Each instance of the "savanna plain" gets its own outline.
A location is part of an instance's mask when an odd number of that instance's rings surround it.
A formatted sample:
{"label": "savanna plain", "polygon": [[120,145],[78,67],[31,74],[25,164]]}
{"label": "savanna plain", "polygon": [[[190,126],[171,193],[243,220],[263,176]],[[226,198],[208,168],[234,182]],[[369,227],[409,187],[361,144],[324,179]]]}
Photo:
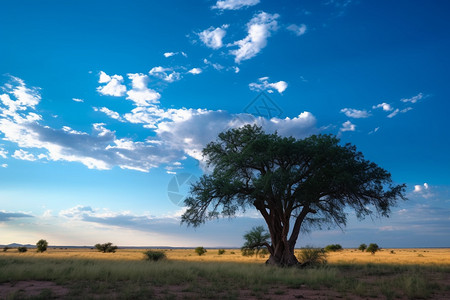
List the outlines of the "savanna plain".
{"label": "savanna plain", "polygon": [[[345,249],[341,251],[327,253],[327,263],[316,267],[300,268],[284,268],[264,265],[268,257],[242,256],[240,249],[227,249],[219,255],[219,249],[208,249],[201,257],[192,249],[151,249],[165,253],[166,258],[158,261],[145,260],[144,249],[126,249],[120,248],[114,253],[103,253],[87,248],[79,249],[50,247],[43,253],[37,253],[34,248],[20,254],[15,248],[0,253],[0,299],[450,299],[450,249],[383,249],[373,254],[355,249]],[[300,254],[301,248],[295,251]]]}

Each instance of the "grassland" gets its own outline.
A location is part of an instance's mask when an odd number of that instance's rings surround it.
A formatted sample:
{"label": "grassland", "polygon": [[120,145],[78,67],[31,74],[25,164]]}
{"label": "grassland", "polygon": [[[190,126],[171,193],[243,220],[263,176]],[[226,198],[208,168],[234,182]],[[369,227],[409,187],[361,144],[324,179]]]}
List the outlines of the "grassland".
{"label": "grassland", "polygon": [[[375,299],[450,299],[450,249],[386,249],[373,255],[355,250],[347,250],[329,254],[327,266],[312,269],[280,268],[263,265],[266,258],[243,257],[238,250],[226,250],[225,254],[219,256],[217,250],[209,250],[204,256],[197,256],[193,249],[181,250],[165,250],[167,260],[159,262],[144,261],[143,250],[129,249],[120,249],[115,253],[102,253],[88,249],[51,249],[44,253],[37,253],[31,250],[25,253],[18,253],[14,248],[0,254],[0,299],[49,299],[54,298],[77,299],[255,299],[331,299],[335,298],[362,299],[370,298]],[[36,288],[31,290],[30,285]]]}

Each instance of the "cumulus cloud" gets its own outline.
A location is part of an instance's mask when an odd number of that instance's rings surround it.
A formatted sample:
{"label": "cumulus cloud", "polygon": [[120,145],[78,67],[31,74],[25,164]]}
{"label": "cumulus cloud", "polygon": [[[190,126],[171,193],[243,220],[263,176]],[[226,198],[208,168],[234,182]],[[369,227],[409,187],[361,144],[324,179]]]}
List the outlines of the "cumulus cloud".
{"label": "cumulus cloud", "polygon": [[197,75],[201,73],[202,73],[202,69],[200,68],[193,68],[189,70],[188,73],[195,75]]}
{"label": "cumulus cloud", "polygon": [[385,111],[392,111],[393,109],[390,104],[383,102],[383,103],[376,105],[372,107],[373,109],[382,108],[384,112]]}
{"label": "cumulus cloud", "polygon": [[212,6],[212,9],[229,10],[235,10],[256,5],[261,1],[259,0],[220,0],[216,2],[216,5]]}
{"label": "cumulus cloud", "polygon": [[0,157],[5,158],[6,160],[8,152],[8,151],[1,147],[0,148]]}
{"label": "cumulus cloud", "polygon": [[172,52],[167,52],[163,54],[166,58],[176,55],[178,53]]}
{"label": "cumulus cloud", "polygon": [[257,55],[267,44],[267,39],[272,35],[270,34],[278,29],[278,24],[276,20],[280,16],[277,14],[271,14],[264,12],[260,12],[253,17],[247,24],[247,29],[248,35],[243,39],[235,42],[228,46],[238,46],[238,49],[232,50],[231,49],[230,53],[235,56],[235,62],[239,63],[244,60],[247,60]]}
{"label": "cumulus cloud", "polygon": [[414,188],[413,192],[418,193],[422,192],[429,189],[429,185],[426,183],[422,184],[424,185],[415,185]]}
{"label": "cumulus cloud", "polygon": [[33,218],[33,216],[28,214],[22,213],[14,213],[2,211],[0,211],[0,222],[4,222],[11,221],[15,219],[22,218]]}
{"label": "cumulus cloud", "polygon": [[36,160],[36,158],[33,154],[29,153],[28,152],[21,149],[17,150],[16,150],[12,156],[13,158],[21,160],[34,161]]}
{"label": "cumulus cloud", "polygon": [[222,48],[223,44],[222,40],[226,34],[226,30],[225,29],[230,25],[226,24],[219,27],[217,28],[211,27],[197,34],[202,42],[208,47],[213,49],[217,49]]}
{"label": "cumulus cloud", "polygon": [[161,66],[156,66],[158,67],[153,67],[149,72],[149,74],[153,76],[163,80],[170,83],[178,80],[181,79],[181,74],[175,71],[171,68],[165,68]]}
{"label": "cumulus cloud", "polygon": [[[127,92],[127,99],[132,101],[138,106],[148,106],[155,103],[159,103],[159,100],[161,96],[159,93],[154,90],[147,87],[149,79],[149,76],[139,73],[133,74],[127,74],[128,78],[132,80],[132,89]],[[160,74],[162,73],[157,73]]]}
{"label": "cumulus cloud", "polygon": [[100,74],[99,79],[99,83],[106,83],[106,85],[101,86],[97,87],[97,90],[100,94],[105,95],[119,97],[124,96],[126,91],[126,86],[122,84],[123,82],[123,77],[119,75],[115,75],[111,76],[107,75],[105,72],[101,71]]}
{"label": "cumulus cloud", "polygon": [[351,123],[351,121],[347,121],[343,123],[341,129],[340,127],[340,132],[353,131],[357,130],[356,129],[356,125]]}
{"label": "cumulus cloud", "polygon": [[349,108],[342,108],[340,112],[345,114],[347,117],[356,118],[367,118],[371,115],[365,110],[360,110]]}
{"label": "cumulus cloud", "polygon": [[278,93],[282,94],[287,88],[288,84],[284,81],[280,81],[272,83],[268,82],[269,77],[262,77],[258,79],[259,83],[250,83],[248,87],[252,90],[263,91],[267,90],[269,93],[273,93],[274,90],[278,91]]}
{"label": "cumulus cloud", "polygon": [[287,29],[292,32],[298,36],[304,35],[306,33],[307,27],[305,24],[301,24],[300,26],[295,24],[292,24],[288,26]]}

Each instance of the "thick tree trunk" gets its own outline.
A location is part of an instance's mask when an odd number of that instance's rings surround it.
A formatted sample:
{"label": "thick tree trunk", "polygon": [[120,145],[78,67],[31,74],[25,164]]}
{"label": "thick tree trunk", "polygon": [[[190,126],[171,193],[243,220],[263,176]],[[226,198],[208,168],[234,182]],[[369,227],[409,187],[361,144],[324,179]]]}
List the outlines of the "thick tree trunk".
{"label": "thick tree trunk", "polygon": [[299,263],[294,253],[294,247],[290,247],[288,243],[279,242],[281,243],[278,245],[273,245],[273,249],[276,249],[270,256],[266,263],[267,264],[281,266],[293,266],[298,264]]}

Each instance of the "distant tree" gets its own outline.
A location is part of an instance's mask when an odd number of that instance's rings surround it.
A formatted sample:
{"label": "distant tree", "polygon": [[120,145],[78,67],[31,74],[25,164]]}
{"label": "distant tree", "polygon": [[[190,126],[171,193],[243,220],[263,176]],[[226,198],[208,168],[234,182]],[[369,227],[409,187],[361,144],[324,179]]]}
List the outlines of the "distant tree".
{"label": "distant tree", "polygon": [[48,242],[46,240],[42,239],[40,240],[36,243],[37,251],[37,252],[41,252],[41,253],[46,251],[48,246]]}
{"label": "distant tree", "polygon": [[324,249],[325,251],[330,252],[334,252],[343,250],[342,246],[339,244],[330,244],[332,245],[327,245]]}
{"label": "distant tree", "polygon": [[144,252],[145,258],[146,260],[153,261],[157,261],[162,260],[166,258],[166,254],[164,252],[160,251],[157,251],[149,250]]}
{"label": "distant tree", "polygon": [[371,243],[371,245],[370,243],[366,250],[367,252],[371,252],[372,254],[376,254],[374,253],[380,250],[379,246],[375,243]]}
{"label": "distant tree", "polygon": [[24,246],[19,246],[18,248],[18,252],[23,253],[28,251],[28,248]]}
{"label": "distant tree", "polygon": [[206,253],[207,251],[207,250],[203,248],[205,247],[197,247],[196,249],[195,247],[195,252],[200,256]]}
{"label": "distant tree", "polygon": [[367,249],[367,245],[363,243],[363,244],[360,245],[358,249],[359,250],[363,252]]}
{"label": "distant tree", "polygon": [[99,251],[105,253],[114,253],[118,248],[118,247],[114,245],[110,242],[102,244],[96,244],[94,247]]}
{"label": "distant tree", "polygon": [[223,255],[226,251],[223,249],[218,249],[218,255]]}
{"label": "distant tree", "polygon": [[243,256],[252,256],[255,254],[257,257],[260,251],[260,250],[265,248],[269,245],[270,233],[267,232],[263,226],[254,227],[244,235],[245,243],[241,249]]}
{"label": "distant tree", "polygon": [[12,248],[8,246],[4,246],[3,248],[3,252],[5,252],[10,249]]}
{"label": "distant tree", "polygon": [[270,255],[267,263],[277,265],[288,266],[298,264],[294,250],[300,231],[315,228],[329,227],[329,225],[345,226],[349,209],[353,209],[360,220],[376,211],[379,216],[388,216],[391,208],[396,204],[398,199],[404,199],[405,185],[393,185],[390,173],[364,158],[352,144],[341,145],[339,139],[331,135],[314,135],[302,140],[271,134],[264,133],[261,127],[248,125],[220,133],[217,140],[208,144],[203,150],[203,154],[212,172],[204,175],[191,188],[190,195],[185,201],[187,209],[182,216],[182,223],[194,226],[198,226],[209,220],[222,216],[229,217],[250,207],[256,209],[263,217],[268,227],[272,242],[266,245]]}

